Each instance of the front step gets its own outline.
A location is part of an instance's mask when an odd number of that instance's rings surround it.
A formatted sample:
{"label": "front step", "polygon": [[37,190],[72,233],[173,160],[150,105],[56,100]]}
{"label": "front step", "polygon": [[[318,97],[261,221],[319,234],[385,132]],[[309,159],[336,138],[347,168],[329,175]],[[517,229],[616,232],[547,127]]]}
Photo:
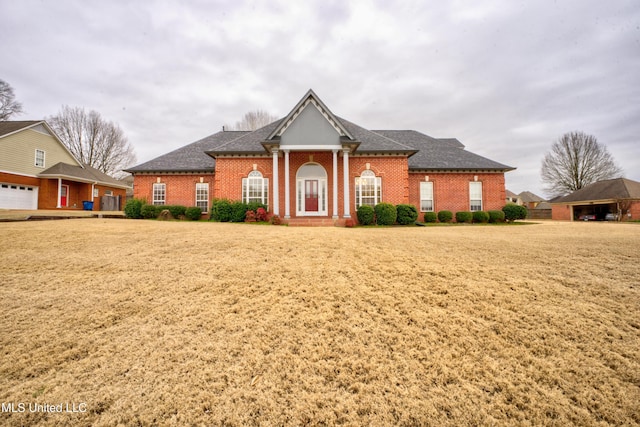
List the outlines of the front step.
{"label": "front step", "polygon": [[345,227],[346,219],[319,218],[309,217],[302,218],[292,218],[282,221],[292,227],[296,226],[301,227],[319,227],[326,226],[324,227],[332,226]]}

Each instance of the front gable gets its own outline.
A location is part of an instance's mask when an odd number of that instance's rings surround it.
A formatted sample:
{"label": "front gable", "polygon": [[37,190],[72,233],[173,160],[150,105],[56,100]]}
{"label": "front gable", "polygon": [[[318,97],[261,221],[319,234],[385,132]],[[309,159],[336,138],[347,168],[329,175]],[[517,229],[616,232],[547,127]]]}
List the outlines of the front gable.
{"label": "front gable", "polygon": [[308,103],[292,120],[282,131],[280,145],[282,149],[288,146],[338,146],[340,143],[340,136],[339,129],[327,119],[327,116],[320,111],[317,106],[312,103]]}

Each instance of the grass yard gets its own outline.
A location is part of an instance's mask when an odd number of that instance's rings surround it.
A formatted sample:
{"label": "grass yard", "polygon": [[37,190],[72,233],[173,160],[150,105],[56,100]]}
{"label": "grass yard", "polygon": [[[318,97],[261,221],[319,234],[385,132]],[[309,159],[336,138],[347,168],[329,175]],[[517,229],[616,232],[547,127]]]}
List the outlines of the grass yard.
{"label": "grass yard", "polygon": [[640,226],[636,224],[586,223],[549,223],[516,227],[302,228],[232,224],[93,219],[0,223],[0,425],[238,425],[606,425],[640,425]]}

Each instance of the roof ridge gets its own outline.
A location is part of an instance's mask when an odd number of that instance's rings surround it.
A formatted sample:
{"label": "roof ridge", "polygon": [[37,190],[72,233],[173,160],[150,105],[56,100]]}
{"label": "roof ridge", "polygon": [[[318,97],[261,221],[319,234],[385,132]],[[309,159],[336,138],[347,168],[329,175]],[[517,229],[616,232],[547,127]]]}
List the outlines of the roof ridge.
{"label": "roof ridge", "polygon": [[341,117],[337,116],[335,116],[337,120],[344,121],[354,126],[356,126],[364,130],[365,131],[373,133],[383,138],[401,146],[409,150],[411,150],[416,151],[415,147],[412,147],[398,141],[394,139],[388,137],[377,132],[376,131],[367,129],[359,125]]}

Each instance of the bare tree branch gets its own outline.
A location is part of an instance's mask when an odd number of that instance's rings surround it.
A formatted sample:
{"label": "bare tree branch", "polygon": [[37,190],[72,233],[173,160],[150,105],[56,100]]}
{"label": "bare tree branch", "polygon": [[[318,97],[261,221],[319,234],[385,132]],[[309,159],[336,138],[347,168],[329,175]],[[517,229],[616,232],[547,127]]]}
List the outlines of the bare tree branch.
{"label": "bare tree branch", "polygon": [[552,145],[551,151],[546,154],[543,160],[541,172],[542,180],[546,185],[544,190],[549,194],[555,196],[563,195],[577,190],[596,181],[621,177],[624,171],[617,165],[605,146],[597,142],[596,137],[580,132],[571,132],[564,135]]}
{"label": "bare tree branch", "polygon": [[16,101],[13,89],[8,83],[1,79],[0,80],[0,121],[7,120],[14,115],[18,115],[23,113],[22,104]]}
{"label": "bare tree branch", "polygon": [[244,131],[250,131],[258,129],[267,125],[277,120],[279,118],[272,115],[265,111],[258,109],[258,110],[247,112],[240,121],[236,122],[234,126],[225,125],[225,129],[229,130]]}
{"label": "bare tree branch", "polygon": [[124,176],[121,170],[137,162],[133,148],[118,125],[103,119],[98,112],[92,110],[87,114],[83,108],[64,106],[56,116],[47,117],[47,121],[70,151],[83,163],[93,167],[109,175],[118,177]]}

